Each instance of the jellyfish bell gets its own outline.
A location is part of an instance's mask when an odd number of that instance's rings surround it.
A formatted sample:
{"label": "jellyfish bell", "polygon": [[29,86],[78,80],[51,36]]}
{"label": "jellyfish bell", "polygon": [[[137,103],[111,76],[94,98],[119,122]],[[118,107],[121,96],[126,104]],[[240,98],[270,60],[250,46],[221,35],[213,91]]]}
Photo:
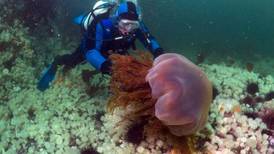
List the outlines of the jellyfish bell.
{"label": "jellyfish bell", "polygon": [[157,99],[155,106],[155,116],[164,124],[168,127],[171,133],[177,136],[189,135],[196,132],[204,127],[206,123],[209,110],[210,104],[212,100],[212,86],[210,82],[204,73],[201,69],[186,58],[181,55],[173,53],[167,53],[169,54],[164,54],[158,57],[154,60],[153,67],[151,68],[146,76],[146,80],[149,84],[151,88],[152,92],[152,97]]}

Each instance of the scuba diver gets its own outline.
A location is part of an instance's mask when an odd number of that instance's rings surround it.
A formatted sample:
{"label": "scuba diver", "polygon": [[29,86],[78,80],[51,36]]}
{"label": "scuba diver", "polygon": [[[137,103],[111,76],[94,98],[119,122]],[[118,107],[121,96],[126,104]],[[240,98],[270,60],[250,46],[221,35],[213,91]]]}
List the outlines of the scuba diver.
{"label": "scuba diver", "polygon": [[140,18],[140,12],[134,2],[127,1],[119,5],[113,16],[110,16],[112,10],[116,5],[116,3],[107,2],[102,0],[95,3],[92,11],[85,15],[75,18],[74,21],[82,27],[83,34],[80,46],[73,53],[55,57],[54,61],[52,63],[44,72],[38,84],[37,88],[42,91],[46,90],[54,79],[58,66],[62,65],[66,68],[72,68],[81,63],[86,61],[88,62],[99,71],[104,74],[111,74],[111,68],[112,62],[108,57],[114,53],[123,55],[127,55],[130,48],[134,50],[136,49],[135,44],[135,40],[138,39],[152,54],[154,58],[164,53],[164,50],[160,46],[156,40],[150,33],[145,25]]}

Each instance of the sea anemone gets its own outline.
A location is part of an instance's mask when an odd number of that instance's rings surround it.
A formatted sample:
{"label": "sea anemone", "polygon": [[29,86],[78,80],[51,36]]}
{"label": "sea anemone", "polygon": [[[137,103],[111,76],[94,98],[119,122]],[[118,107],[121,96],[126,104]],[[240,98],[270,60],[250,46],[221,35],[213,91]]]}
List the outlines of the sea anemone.
{"label": "sea anemone", "polygon": [[90,148],[82,150],[81,153],[82,154],[99,154],[99,152],[98,152],[92,147],[90,147]]}
{"label": "sea anemone", "polygon": [[260,116],[259,115],[259,114],[255,112],[245,112],[247,113],[243,113],[249,118],[255,119]]}
{"label": "sea anemone", "polygon": [[127,142],[132,143],[138,145],[139,145],[144,138],[144,127],[147,123],[148,122],[146,118],[141,118],[139,121],[130,126],[126,134],[125,138]]}
{"label": "sea anemone", "polygon": [[215,99],[218,94],[219,96],[219,91],[218,90],[214,85],[213,88],[213,93],[212,91],[213,95],[212,99],[214,100]]}
{"label": "sea anemone", "polygon": [[250,95],[255,95],[255,93],[259,92],[259,88],[257,83],[249,83],[246,88],[247,93],[252,94]]}
{"label": "sea anemone", "polygon": [[206,57],[205,53],[203,52],[201,52],[197,54],[196,57],[196,64],[200,64],[204,62]]}
{"label": "sea anemone", "polygon": [[239,101],[242,103],[247,104],[251,106],[252,107],[256,107],[254,106],[258,103],[261,103],[265,101],[265,99],[263,97],[259,96],[254,97],[250,95],[246,95],[242,100]]}
{"label": "sea anemone", "polygon": [[274,130],[274,111],[273,109],[265,108],[264,111],[264,113],[261,118],[263,122],[267,125],[268,129]]}
{"label": "sea anemone", "polygon": [[249,72],[253,71],[254,67],[255,66],[251,63],[250,62],[246,63],[246,68]]}
{"label": "sea anemone", "polygon": [[269,101],[273,99],[274,97],[274,91],[272,91],[268,93],[265,95],[265,101]]}
{"label": "sea anemone", "polygon": [[255,100],[252,96],[248,95],[243,99],[241,101],[242,103],[250,105],[252,107],[254,107],[257,102]]}
{"label": "sea anemone", "polygon": [[257,96],[254,98],[257,103],[261,103],[265,101],[265,99],[264,98],[260,96]]}

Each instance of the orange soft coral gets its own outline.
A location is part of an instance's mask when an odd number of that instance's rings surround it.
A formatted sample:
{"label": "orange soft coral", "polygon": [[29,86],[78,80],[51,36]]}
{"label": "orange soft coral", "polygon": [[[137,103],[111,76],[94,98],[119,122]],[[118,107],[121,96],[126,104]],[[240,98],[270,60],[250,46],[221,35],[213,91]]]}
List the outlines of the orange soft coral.
{"label": "orange soft coral", "polygon": [[130,56],[112,55],[110,59],[114,62],[112,69],[111,90],[112,94],[113,94],[109,102],[108,108],[111,112],[115,107],[121,106],[126,107],[131,104],[141,107],[139,110],[147,108],[151,108],[154,104],[156,102],[152,100],[151,95],[151,91],[149,85],[145,80],[145,76],[148,70],[152,65],[152,61],[148,55],[141,55],[139,58],[142,60],[138,60]]}
{"label": "orange soft coral", "polygon": [[[165,136],[170,144],[173,145],[170,153],[174,153],[178,154],[183,153],[190,153],[194,151],[193,144],[189,142],[193,138],[183,137],[177,137],[171,134],[166,126],[162,124],[162,122],[156,118],[154,113],[156,100],[152,98],[150,85],[144,80],[149,70],[152,66],[152,59],[150,55],[146,54],[142,54],[137,59],[131,56],[113,55],[110,57],[113,63],[112,71],[112,75],[110,88],[112,95],[109,102],[108,106],[108,110],[112,112],[116,107],[124,107],[126,115],[124,116],[124,120],[139,121],[145,117],[144,136],[152,136],[157,137],[160,135]],[[131,106],[130,111],[127,111],[127,107]]]}

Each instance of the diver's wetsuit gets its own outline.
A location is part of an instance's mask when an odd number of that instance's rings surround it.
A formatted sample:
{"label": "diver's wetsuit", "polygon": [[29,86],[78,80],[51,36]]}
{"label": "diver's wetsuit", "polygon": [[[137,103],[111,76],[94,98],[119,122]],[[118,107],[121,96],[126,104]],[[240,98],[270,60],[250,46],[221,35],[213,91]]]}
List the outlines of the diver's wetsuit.
{"label": "diver's wetsuit", "polygon": [[101,22],[97,23],[96,26],[90,28],[83,33],[83,37],[80,46],[73,53],[60,56],[57,56],[52,64],[53,68],[56,69],[58,65],[63,65],[68,68],[72,68],[86,60],[98,70],[99,70],[103,73],[108,73],[106,72],[110,70],[104,70],[103,65],[108,60],[108,56],[113,53],[124,54],[128,54],[127,50],[131,48],[131,47],[136,48],[134,43],[136,39],[139,39],[147,49],[151,51],[155,58],[156,57],[164,52],[155,39],[149,32],[143,22],[140,22],[140,27],[127,37],[121,35],[118,29],[117,24],[117,18],[113,18],[109,18],[101,20]]}
{"label": "diver's wetsuit", "polygon": [[85,58],[82,52],[81,51],[80,47],[78,47],[73,53],[69,54],[62,55],[60,56],[56,56],[52,64],[53,67],[56,67],[53,69],[57,69],[57,65],[63,65],[67,68],[73,68],[78,64],[82,63],[85,59]]}

